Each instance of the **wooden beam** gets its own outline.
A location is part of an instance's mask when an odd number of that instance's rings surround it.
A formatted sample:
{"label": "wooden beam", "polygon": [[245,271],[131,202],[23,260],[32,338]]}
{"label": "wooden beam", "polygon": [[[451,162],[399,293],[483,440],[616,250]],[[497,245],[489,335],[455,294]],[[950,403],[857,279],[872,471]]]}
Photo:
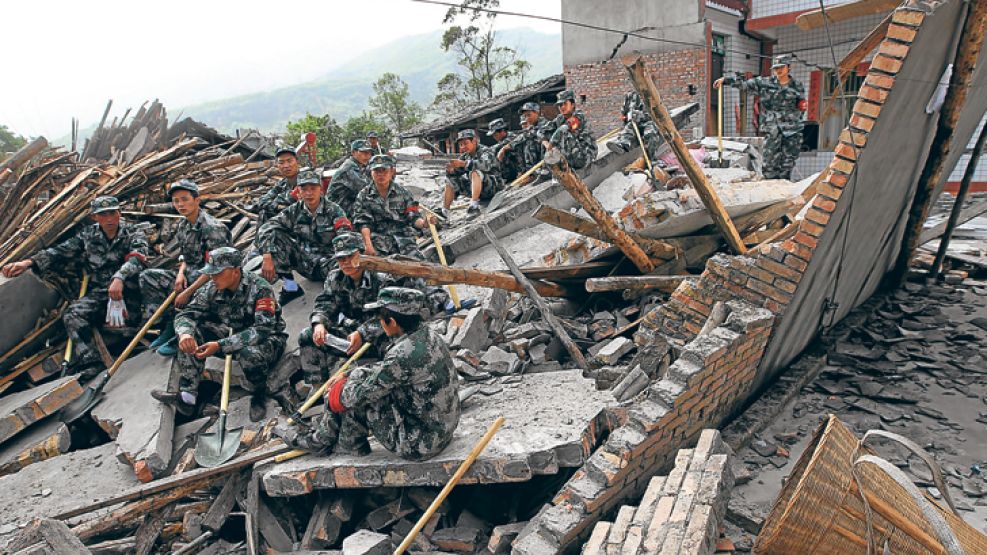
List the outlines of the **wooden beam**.
{"label": "wooden beam", "polygon": [[482,224],[482,229],[488,240],[508,267],[511,273],[524,288],[526,294],[537,306],[542,317],[550,326],[579,368],[584,369],[589,369],[587,361],[579,348],[572,339],[547,305],[530,280],[524,276],[512,257],[500,243],[494,233],[486,224]]}
{"label": "wooden beam", "polygon": [[746,254],[746,248],[736,228],[714,189],[710,186],[702,169],[692,157],[661,99],[658,89],[648,73],[642,57],[634,55],[632,61],[627,59],[624,63],[635,89],[640,95],[660,133],[675,155],[720,231],[724,236],[728,244],[738,254]]}
{"label": "wooden beam", "polygon": [[[544,205],[540,205],[532,215],[532,217],[542,222],[582,235],[607,242],[612,242],[596,222],[568,212]],[[655,257],[674,256],[681,250],[666,242],[645,237],[637,233],[625,231],[631,239],[650,255]]]}
{"label": "wooden beam", "polygon": [[[889,15],[879,24],[846,55],[838,65],[838,82],[842,84],[846,79],[882,41],[886,37],[893,13]],[[836,102],[841,99],[841,95],[833,95],[827,103],[826,107],[820,117],[820,123],[835,109]]]}
{"label": "wooden beam", "polygon": [[522,273],[529,279],[536,279],[553,281],[577,279],[584,279],[590,277],[597,277],[609,274],[619,262],[613,261],[600,261],[577,264],[557,266],[535,267],[529,267],[521,268]]}
{"label": "wooden beam", "polygon": [[[363,255],[359,258],[361,267],[394,275],[424,278],[438,284],[464,284],[490,288],[502,289],[513,292],[526,293],[524,287],[510,274],[455,267],[444,267],[440,265],[416,260],[404,260]],[[564,297],[573,296],[573,292],[562,286],[553,283],[534,281],[533,285],[540,295],[555,297]]]}
{"label": "wooden beam", "polygon": [[0,174],[2,174],[7,170],[15,172],[34,157],[48,147],[48,142],[43,136],[35,139],[22,147],[6,160],[0,163]]}
{"label": "wooden beam", "polygon": [[987,0],[972,0],[958,41],[959,45],[953,63],[953,71],[928,156],[917,185],[916,193],[910,208],[900,251],[894,268],[888,277],[892,285],[900,284],[907,273],[910,261],[916,249],[933,200],[933,193],[945,174],[952,170],[946,164],[953,146],[953,136],[972,84],[977,62],[981,52],[987,27]]}
{"label": "wooden beam", "polygon": [[966,196],[969,190],[972,179],[979,163],[987,134],[987,124],[981,130],[976,142],[971,156],[969,160],[951,211],[930,272],[931,276],[938,278],[948,247],[952,234],[958,223]]}
{"label": "wooden beam", "polygon": [[585,285],[587,291],[592,292],[658,289],[669,293],[675,290],[688,276],[647,275],[649,276],[620,276],[593,278],[587,279]]}
{"label": "wooden beam", "polygon": [[599,225],[600,230],[608,237],[608,241],[617,246],[642,273],[648,273],[654,270],[655,264],[642,249],[624,230],[620,228],[610,214],[592,194],[584,183],[573,173],[561,152],[557,149],[551,149],[545,154],[544,161],[551,171],[556,179],[582,207]]}
{"label": "wooden beam", "polygon": [[901,0],[858,0],[858,1],[825,8],[825,18],[823,14],[823,10],[819,9],[812,10],[801,14],[796,18],[795,23],[800,29],[806,31],[824,27],[828,19],[829,24],[864,16],[882,13],[896,8],[901,4]]}
{"label": "wooden beam", "polygon": [[[974,203],[961,211],[957,219],[956,225],[959,226],[976,217],[987,212],[987,200],[982,200]],[[923,245],[942,236],[945,232],[948,223],[948,219],[932,227],[924,230],[919,239],[919,244]]]}

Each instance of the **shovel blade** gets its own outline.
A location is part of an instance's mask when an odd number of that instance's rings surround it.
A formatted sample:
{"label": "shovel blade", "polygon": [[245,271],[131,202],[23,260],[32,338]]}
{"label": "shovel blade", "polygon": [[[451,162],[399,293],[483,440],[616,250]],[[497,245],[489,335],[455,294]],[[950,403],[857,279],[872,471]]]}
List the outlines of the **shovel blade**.
{"label": "shovel blade", "polygon": [[243,427],[226,430],[220,428],[217,432],[204,433],[199,436],[194,455],[194,459],[199,466],[209,468],[217,466],[232,459],[238,450],[243,431]]}
{"label": "shovel blade", "polygon": [[60,418],[62,422],[67,424],[75,421],[86,415],[102,398],[102,392],[109,379],[108,373],[104,371],[88,385],[81,395],[63,408],[60,414]]}

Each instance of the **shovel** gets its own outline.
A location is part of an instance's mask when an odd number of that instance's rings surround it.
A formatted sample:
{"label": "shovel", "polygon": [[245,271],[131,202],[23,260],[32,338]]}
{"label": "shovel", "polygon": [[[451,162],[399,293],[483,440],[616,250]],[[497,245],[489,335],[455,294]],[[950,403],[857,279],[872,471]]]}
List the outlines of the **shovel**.
{"label": "shovel", "polygon": [[729,167],[729,161],[723,159],[723,153],[724,152],[722,134],[723,125],[723,85],[718,90],[718,118],[717,122],[718,128],[718,159],[714,161],[710,160],[710,167],[717,168],[724,168]]}
{"label": "shovel", "polygon": [[63,409],[61,416],[62,423],[70,423],[76,421],[87,413],[102,399],[102,392],[108,382],[130,355],[139,342],[175,299],[178,293],[173,291],[153,314],[135,336],[109,369],[101,374],[89,384],[82,395]]}
{"label": "shovel", "polygon": [[652,164],[638,127],[635,121],[631,119],[631,123],[634,130],[640,146],[642,153],[648,169],[648,174],[650,178],[655,179],[655,176]]}
{"label": "shovel", "polygon": [[[436,249],[439,258],[442,266],[448,266],[443,247],[435,225],[430,218],[427,221]],[[457,311],[461,309],[461,304],[455,285],[450,284],[448,288],[451,298]],[[430,210],[428,215],[431,215]]]}
{"label": "shovel", "polygon": [[220,408],[216,432],[200,434],[194,453],[194,459],[201,467],[210,468],[217,466],[229,460],[236,454],[243,431],[243,426],[226,431],[226,425],[232,364],[232,354],[227,354],[225,358],[224,372]]}
{"label": "shovel", "polygon": [[[73,341],[71,337],[69,337],[66,344],[66,347],[61,366],[60,378],[65,377],[66,374],[71,361],[71,357],[73,350]],[[84,273],[80,288],[78,299],[82,299],[85,295],[87,291],[89,280],[89,274]]]}

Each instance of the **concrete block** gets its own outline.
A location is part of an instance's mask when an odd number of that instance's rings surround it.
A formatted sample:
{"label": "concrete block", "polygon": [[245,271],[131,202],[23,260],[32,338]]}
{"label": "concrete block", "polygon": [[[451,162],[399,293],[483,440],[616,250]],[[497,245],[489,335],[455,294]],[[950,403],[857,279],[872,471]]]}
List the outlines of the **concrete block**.
{"label": "concrete block", "polygon": [[634,342],[630,338],[622,337],[616,337],[610,341],[596,353],[595,357],[602,363],[606,365],[612,365],[616,364],[618,360],[635,348]]}
{"label": "concrete block", "polygon": [[389,536],[367,530],[359,530],[343,540],[342,549],[343,555],[388,555],[391,551],[391,541]]}
{"label": "concrete block", "polygon": [[51,287],[38,278],[34,273],[29,271],[15,278],[0,277],[0,314],[4,315],[3,326],[0,326],[0,353],[5,353],[24,339],[35,327],[42,312],[53,309],[57,306],[60,295]]}
{"label": "concrete block", "polygon": [[492,530],[487,546],[487,550],[490,554],[497,555],[509,553],[511,544],[525,527],[527,522],[514,523],[496,526]]}
{"label": "concrete block", "polygon": [[457,553],[474,553],[479,545],[482,534],[478,528],[456,526],[456,527],[445,528],[435,531],[428,540],[441,550]]}
{"label": "concrete block", "polygon": [[51,458],[67,452],[71,443],[69,431],[66,425],[54,418],[49,418],[45,422],[37,423],[0,448],[0,476],[14,473],[31,464]]}
{"label": "concrete block", "polygon": [[515,373],[521,361],[515,353],[509,352],[496,346],[491,346],[484,354],[481,358],[482,369],[496,375],[507,375]]}
{"label": "concrete block", "polygon": [[161,403],[150,396],[150,392],[155,389],[167,390],[177,388],[178,372],[172,370],[173,357],[163,357],[151,351],[147,351],[123,363],[119,370],[110,380],[104,390],[104,399],[91,411],[91,416],[114,441],[118,449],[117,454],[120,459],[135,467],[141,481],[146,482],[160,476],[167,468],[171,458],[175,415],[172,407]]}
{"label": "concrete block", "polygon": [[76,376],[69,376],[39,386],[0,398],[0,445],[32,424],[56,412],[66,405],[80,396],[83,391]]}
{"label": "concrete block", "polygon": [[464,348],[476,352],[481,351],[489,345],[489,331],[486,325],[486,318],[483,308],[479,307],[475,307],[467,312],[466,316],[462,324],[459,328],[450,345],[451,348],[458,349]]}
{"label": "concrete block", "polygon": [[650,382],[649,377],[643,372],[639,366],[635,366],[613,389],[614,398],[621,402],[627,401],[646,389]]}

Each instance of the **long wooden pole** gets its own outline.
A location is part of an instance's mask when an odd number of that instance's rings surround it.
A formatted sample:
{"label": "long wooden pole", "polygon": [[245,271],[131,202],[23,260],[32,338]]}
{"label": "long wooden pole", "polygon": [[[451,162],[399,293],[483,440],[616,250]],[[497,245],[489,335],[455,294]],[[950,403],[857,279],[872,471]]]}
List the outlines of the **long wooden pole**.
{"label": "long wooden pole", "polygon": [[969,4],[969,10],[959,38],[958,47],[953,63],[953,71],[928,156],[917,185],[916,193],[910,209],[901,248],[894,268],[888,277],[891,285],[901,284],[907,272],[910,261],[918,245],[918,241],[933,200],[933,193],[947,170],[946,163],[953,146],[953,136],[972,84],[977,62],[982,48],[987,28],[987,0],[972,0]]}
{"label": "long wooden pole", "polygon": [[648,276],[622,276],[591,278],[587,279],[585,283],[586,290],[590,292],[657,289],[668,292],[673,292],[688,276],[674,276],[650,275]]}
{"label": "long wooden pole", "polygon": [[[533,218],[545,223],[582,235],[607,242],[612,241],[596,222],[546,205],[540,205],[532,215]],[[636,243],[647,253],[654,257],[675,256],[680,250],[676,246],[664,241],[648,238],[632,232],[626,232],[631,238]]]}
{"label": "long wooden pole", "polygon": [[558,149],[553,149],[546,153],[544,160],[556,179],[582,207],[599,225],[601,230],[635,265],[643,273],[649,273],[654,270],[655,264],[644,251],[624,230],[620,228],[599,201],[592,194],[586,186],[571,170],[567,162]]}
{"label": "long wooden pole", "polygon": [[[448,265],[443,246],[437,230],[435,224],[431,222],[431,218],[428,218],[428,224],[430,231],[441,265],[448,268]],[[461,304],[456,287],[455,285],[451,284],[447,286],[455,308],[457,311],[461,308]],[[431,211],[427,211],[431,215]]]}
{"label": "long wooden pole", "polygon": [[504,417],[500,416],[494,422],[466,458],[416,523],[412,529],[394,552],[394,555],[402,555],[408,548],[449,494],[496,434],[505,421]]}
{"label": "long wooden pole", "polygon": [[[368,269],[396,275],[425,278],[439,284],[464,284],[501,289],[514,292],[525,293],[524,287],[511,275],[500,272],[491,272],[455,267],[446,267],[426,262],[401,260],[369,256],[360,256],[360,266]],[[574,293],[556,284],[540,281],[533,281],[532,284],[541,295],[553,297],[571,297]]]}
{"label": "long wooden pole", "polygon": [[941,270],[952,234],[956,226],[974,175],[980,160],[987,132],[987,124],[981,130],[968,163],[947,222],[946,228],[940,240],[936,256],[929,275],[937,279],[941,277]]}
{"label": "long wooden pole", "polygon": [[543,318],[553,330],[579,368],[586,370],[590,367],[581,351],[555,316],[531,282],[521,271],[511,256],[500,243],[494,233],[486,224],[482,224],[482,229],[488,240],[508,267],[518,282],[522,284],[527,295],[536,305]]}
{"label": "long wooden pole", "polygon": [[6,160],[0,163],[0,174],[9,169],[11,172],[15,172],[35,156],[48,147],[48,143],[45,137],[38,137],[21,148]]}
{"label": "long wooden pole", "polygon": [[739,254],[744,254],[747,250],[737,230],[714,189],[710,186],[702,169],[692,157],[661,99],[658,89],[647,72],[643,59],[637,57],[630,63],[624,62],[636,91],[638,92],[656,124],[661,135],[671,148],[681,166],[689,178],[713,220],[732,249]]}

